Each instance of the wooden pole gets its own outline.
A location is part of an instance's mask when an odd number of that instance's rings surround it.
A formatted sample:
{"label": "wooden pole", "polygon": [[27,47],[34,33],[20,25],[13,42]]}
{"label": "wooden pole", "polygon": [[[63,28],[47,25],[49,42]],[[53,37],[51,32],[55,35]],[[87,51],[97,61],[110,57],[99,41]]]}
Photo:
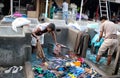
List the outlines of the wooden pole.
{"label": "wooden pole", "polygon": [[36,0],[36,5],[37,3],[36,10],[37,14],[36,17],[39,18],[40,16],[40,0]]}
{"label": "wooden pole", "polygon": [[11,17],[13,14],[13,0],[11,0]]}
{"label": "wooden pole", "polygon": [[47,15],[48,9],[48,0],[46,0],[46,5],[45,14],[45,18],[47,18],[47,17],[48,13]]}
{"label": "wooden pole", "polygon": [[83,6],[83,0],[81,0],[81,4],[80,11],[80,19],[79,19],[81,22],[81,17]]}
{"label": "wooden pole", "polygon": [[116,75],[118,73],[120,62],[120,43],[117,48],[116,59],[115,57],[114,67],[115,71],[114,71],[113,75]]}
{"label": "wooden pole", "polygon": [[19,13],[20,11],[20,0],[19,1]]}

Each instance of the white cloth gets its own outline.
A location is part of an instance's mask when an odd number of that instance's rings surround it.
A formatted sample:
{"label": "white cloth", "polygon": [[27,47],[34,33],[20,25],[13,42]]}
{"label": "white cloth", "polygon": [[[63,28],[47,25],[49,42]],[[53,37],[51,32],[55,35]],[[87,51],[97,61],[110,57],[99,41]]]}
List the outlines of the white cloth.
{"label": "white cloth", "polygon": [[[42,24],[38,24],[33,30],[33,32],[37,30],[39,27],[41,31],[45,30],[49,24],[50,23],[44,23]],[[32,36],[31,44],[32,46],[36,46],[37,41],[35,37]],[[43,34],[39,36],[38,35],[40,42],[40,44],[44,44],[44,34]]]}
{"label": "white cloth", "polygon": [[20,18],[16,18],[12,23],[12,29],[17,32],[17,27],[22,27],[20,26],[26,25],[31,23],[32,22],[27,19],[28,18],[18,17]]}

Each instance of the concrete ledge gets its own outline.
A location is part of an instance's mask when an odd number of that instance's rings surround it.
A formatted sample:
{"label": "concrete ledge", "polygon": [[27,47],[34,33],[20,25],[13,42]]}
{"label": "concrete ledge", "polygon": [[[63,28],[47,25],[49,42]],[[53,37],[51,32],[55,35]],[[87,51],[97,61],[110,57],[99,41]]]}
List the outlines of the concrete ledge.
{"label": "concrete ledge", "polygon": [[25,32],[24,34],[23,28],[17,28],[17,32],[14,31],[11,26],[0,26],[0,37],[25,37]]}
{"label": "concrete ledge", "polygon": [[85,60],[85,61],[89,66],[93,68],[101,75],[102,75],[102,78],[120,78],[120,76],[118,75],[108,75],[108,74],[104,72],[93,63],[86,59]]}
{"label": "concrete ledge", "polygon": [[30,62],[25,62],[25,75],[26,77],[24,78],[34,78],[34,73],[33,75],[32,67]]}
{"label": "concrete ledge", "polygon": [[1,57],[0,61],[0,65],[5,67],[9,66],[8,67],[10,66],[17,65],[22,65],[26,62],[24,61],[28,61],[29,60],[30,62],[31,52],[31,34],[30,33],[26,33],[25,36],[26,37],[16,37],[18,36],[14,37],[0,37],[0,45],[1,43],[0,48],[0,59]]}

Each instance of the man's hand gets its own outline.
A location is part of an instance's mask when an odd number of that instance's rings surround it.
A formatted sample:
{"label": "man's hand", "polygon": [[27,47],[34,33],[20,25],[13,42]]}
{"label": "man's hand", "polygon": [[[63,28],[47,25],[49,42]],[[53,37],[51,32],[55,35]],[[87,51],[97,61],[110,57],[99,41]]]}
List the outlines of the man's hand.
{"label": "man's hand", "polygon": [[55,45],[59,45],[59,43],[55,42]]}
{"label": "man's hand", "polygon": [[100,42],[101,39],[103,35],[103,32],[101,30],[100,33],[99,38],[95,41]]}
{"label": "man's hand", "polygon": [[97,39],[96,42],[100,42],[100,39]]}

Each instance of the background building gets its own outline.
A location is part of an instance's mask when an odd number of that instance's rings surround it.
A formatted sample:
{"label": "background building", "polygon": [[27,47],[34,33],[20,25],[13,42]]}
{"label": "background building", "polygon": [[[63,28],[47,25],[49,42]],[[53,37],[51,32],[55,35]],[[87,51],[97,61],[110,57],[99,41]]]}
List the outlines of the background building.
{"label": "background building", "polygon": [[[18,11],[20,11],[20,13],[27,14],[29,18],[30,17],[36,17],[40,16],[40,15],[45,13],[46,4],[46,0],[20,0],[20,9],[19,6],[19,0],[13,0],[13,6],[14,4],[13,11],[13,12]],[[99,0],[82,0],[84,1],[83,8],[83,13],[86,13],[88,15],[89,19],[94,19],[96,11],[99,6]],[[115,16],[119,17],[120,15],[120,0],[108,0],[112,2],[107,3],[110,5],[108,5],[109,9],[109,15],[111,19],[115,17]],[[10,0],[0,0],[0,3],[4,4],[4,7],[0,7],[1,10],[0,15],[9,15],[10,13]],[[78,7],[80,8],[81,2],[81,0],[66,0],[69,4],[71,3],[75,3],[77,6]],[[48,18],[50,13],[50,8],[52,5],[52,0],[48,0]],[[55,0],[59,8],[60,7],[61,7],[63,0]],[[98,12],[99,14],[99,11]]]}

